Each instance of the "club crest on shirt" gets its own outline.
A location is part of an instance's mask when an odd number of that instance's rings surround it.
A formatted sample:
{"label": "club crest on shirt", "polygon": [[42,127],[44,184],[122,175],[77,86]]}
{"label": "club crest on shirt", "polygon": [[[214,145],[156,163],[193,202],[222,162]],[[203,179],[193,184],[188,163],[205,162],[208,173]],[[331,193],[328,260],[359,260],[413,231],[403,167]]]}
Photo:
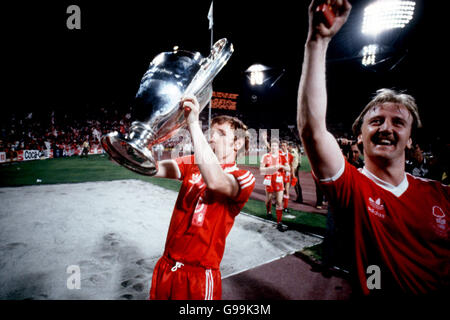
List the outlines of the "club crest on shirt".
{"label": "club crest on shirt", "polygon": [[193,173],[191,177],[191,179],[189,179],[189,183],[193,184],[194,185],[201,181],[202,177],[203,176],[199,173]]}
{"label": "club crest on shirt", "polygon": [[447,237],[447,228],[448,230],[447,224],[446,215],[444,211],[438,206],[433,206],[432,208],[433,222],[433,228],[436,234],[441,237]]}
{"label": "club crest on shirt", "polygon": [[385,208],[380,198],[379,198],[375,200],[370,197],[369,197],[368,201],[368,205],[367,208],[369,212],[378,217],[384,219],[385,217]]}
{"label": "club crest on shirt", "polygon": [[203,198],[201,197],[200,197],[195,208],[193,216],[191,221],[193,226],[202,227],[204,222],[206,213],[207,205],[203,202]]}

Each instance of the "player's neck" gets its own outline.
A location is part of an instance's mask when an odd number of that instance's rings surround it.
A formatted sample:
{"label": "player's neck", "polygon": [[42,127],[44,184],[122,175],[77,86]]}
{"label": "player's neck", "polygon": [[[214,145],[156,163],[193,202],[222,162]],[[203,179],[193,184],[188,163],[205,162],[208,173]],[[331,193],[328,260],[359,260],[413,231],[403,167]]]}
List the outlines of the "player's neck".
{"label": "player's neck", "polygon": [[236,160],[236,154],[234,152],[229,154],[219,158],[220,157],[217,157],[220,165],[226,165],[235,164]]}
{"label": "player's neck", "polygon": [[367,158],[365,164],[365,168],[371,173],[380,179],[394,186],[398,186],[405,178],[405,169],[404,160],[398,159],[391,161],[384,159],[373,159]]}

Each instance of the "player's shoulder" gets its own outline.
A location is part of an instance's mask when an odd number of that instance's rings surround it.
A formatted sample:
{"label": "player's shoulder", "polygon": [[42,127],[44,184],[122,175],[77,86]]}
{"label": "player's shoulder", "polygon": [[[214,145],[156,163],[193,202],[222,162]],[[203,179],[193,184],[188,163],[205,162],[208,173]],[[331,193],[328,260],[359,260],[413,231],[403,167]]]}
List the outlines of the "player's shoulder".
{"label": "player's shoulder", "polygon": [[195,163],[195,160],[194,155],[186,155],[188,156],[183,156],[175,159],[175,160],[177,164],[190,165]]}
{"label": "player's shoulder", "polygon": [[240,168],[235,165],[232,167],[228,167],[224,169],[225,173],[228,173],[233,175],[236,177],[242,177],[240,176],[248,175],[252,174],[249,170],[243,169]]}
{"label": "player's shoulder", "polygon": [[440,181],[430,179],[421,177],[415,176],[409,173],[406,173],[407,178],[409,183],[415,187],[415,188],[419,188],[425,191],[428,190],[440,190],[448,194],[450,191],[450,186],[442,184]]}
{"label": "player's shoulder", "polygon": [[248,187],[255,183],[255,178],[251,171],[234,167],[236,168],[232,171],[228,172],[234,176],[242,188]]}

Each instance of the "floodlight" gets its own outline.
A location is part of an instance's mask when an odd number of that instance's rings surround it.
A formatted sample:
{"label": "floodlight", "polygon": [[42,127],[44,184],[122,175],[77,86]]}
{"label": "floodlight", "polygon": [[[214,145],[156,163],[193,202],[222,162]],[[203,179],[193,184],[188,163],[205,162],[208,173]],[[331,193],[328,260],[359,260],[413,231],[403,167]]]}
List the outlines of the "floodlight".
{"label": "floodlight", "polygon": [[253,85],[262,85],[264,81],[264,71],[271,69],[261,64],[255,64],[251,66],[246,70],[250,75],[250,84]]}
{"label": "floodlight", "polygon": [[377,44],[371,44],[363,47],[362,52],[363,57],[362,60],[362,65],[366,66],[375,65],[376,61],[376,55],[379,49]]}
{"label": "floodlight", "polygon": [[389,0],[379,0],[369,5],[365,8],[362,29],[362,33],[369,35],[377,35],[382,32],[390,29],[403,28],[410,22],[413,17],[415,6],[415,1]]}

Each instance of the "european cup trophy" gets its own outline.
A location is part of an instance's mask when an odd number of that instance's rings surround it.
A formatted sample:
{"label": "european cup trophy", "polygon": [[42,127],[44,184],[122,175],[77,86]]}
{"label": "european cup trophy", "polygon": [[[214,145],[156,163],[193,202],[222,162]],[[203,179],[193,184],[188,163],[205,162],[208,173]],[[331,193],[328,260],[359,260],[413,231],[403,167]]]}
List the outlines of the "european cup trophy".
{"label": "european cup trophy", "polygon": [[160,53],[152,61],[142,79],[135,99],[136,121],[132,122],[128,133],[112,132],[103,136],[101,140],[103,148],[110,156],[112,160],[125,167],[138,173],[151,176],[157,174],[158,168],[152,152],[152,146],[163,142],[173,136],[186,123],[183,111],[180,107],[180,101],[184,95],[194,95],[198,100],[200,107],[200,111],[208,104],[212,95],[212,81],[227,62],[233,52],[233,46],[224,38],[214,44],[208,57],[204,58],[200,53],[181,50]]}

